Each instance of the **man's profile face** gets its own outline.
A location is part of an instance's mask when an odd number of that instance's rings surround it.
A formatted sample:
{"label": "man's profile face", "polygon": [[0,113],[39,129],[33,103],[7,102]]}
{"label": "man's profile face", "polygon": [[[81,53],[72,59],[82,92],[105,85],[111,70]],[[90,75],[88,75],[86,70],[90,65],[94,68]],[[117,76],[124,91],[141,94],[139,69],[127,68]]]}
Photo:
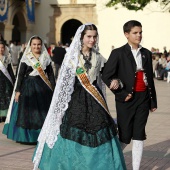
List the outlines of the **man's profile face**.
{"label": "man's profile face", "polygon": [[131,27],[131,31],[129,33],[125,32],[125,35],[127,39],[129,44],[133,46],[133,45],[137,46],[135,45],[139,45],[142,39],[142,27],[136,26],[132,28]]}

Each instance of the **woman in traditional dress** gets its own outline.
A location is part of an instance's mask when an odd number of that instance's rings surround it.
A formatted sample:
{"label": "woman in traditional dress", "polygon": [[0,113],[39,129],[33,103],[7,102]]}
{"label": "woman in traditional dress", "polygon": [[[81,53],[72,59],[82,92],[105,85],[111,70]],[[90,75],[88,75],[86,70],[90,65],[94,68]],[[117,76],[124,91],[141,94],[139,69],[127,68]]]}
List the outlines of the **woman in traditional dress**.
{"label": "woman in traditional dress", "polygon": [[112,170],[125,170],[126,168],[122,152],[120,147],[114,122],[109,112],[105,99],[105,86],[102,82],[101,77],[101,72],[106,61],[98,51],[98,34],[96,26],[92,24],[86,24],[79,27],[71,44],[65,56],[57,82],[51,105],[41,132],[38,139],[38,144],[33,157],[34,169],[35,170],[39,167],[42,170],[105,170],[103,169]]}
{"label": "woman in traditional dress", "polygon": [[11,139],[18,142],[34,143],[37,142],[38,136],[43,124],[49,108],[51,102],[53,91],[55,84],[54,74],[52,68],[51,64],[51,60],[45,47],[42,42],[41,38],[37,36],[33,36],[30,40],[21,60],[18,71],[17,79],[15,85],[12,98],[11,100],[10,107],[5,124],[3,131],[3,133],[7,135],[7,138]]}
{"label": "woman in traditional dress", "polygon": [[0,122],[4,122],[5,121],[11,98],[13,89],[13,85],[15,80],[15,78],[12,67],[12,62],[9,51],[8,50],[4,43],[5,42],[0,41]]}

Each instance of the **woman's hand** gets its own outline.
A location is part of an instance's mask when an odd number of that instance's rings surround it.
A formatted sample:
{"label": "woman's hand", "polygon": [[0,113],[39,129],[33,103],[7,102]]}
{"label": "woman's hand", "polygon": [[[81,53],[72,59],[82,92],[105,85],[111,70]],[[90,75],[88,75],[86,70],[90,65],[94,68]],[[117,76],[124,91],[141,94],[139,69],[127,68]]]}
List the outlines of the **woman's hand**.
{"label": "woman's hand", "polygon": [[118,80],[112,80],[112,81],[109,88],[111,89],[109,90],[117,90],[119,86],[119,84]]}
{"label": "woman's hand", "polygon": [[20,92],[16,92],[15,97],[15,102],[18,102],[19,100]]}

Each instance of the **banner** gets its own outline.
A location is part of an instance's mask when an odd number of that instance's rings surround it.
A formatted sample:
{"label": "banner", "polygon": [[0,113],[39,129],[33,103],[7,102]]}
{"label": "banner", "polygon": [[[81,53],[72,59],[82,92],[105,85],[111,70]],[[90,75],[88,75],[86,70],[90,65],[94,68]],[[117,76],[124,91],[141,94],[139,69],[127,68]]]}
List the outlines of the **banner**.
{"label": "banner", "polygon": [[35,22],[35,5],[34,0],[25,0],[26,2],[27,16],[29,21],[31,22]]}
{"label": "banner", "polygon": [[2,22],[6,20],[7,20],[8,14],[8,0],[0,0],[0,22]]}

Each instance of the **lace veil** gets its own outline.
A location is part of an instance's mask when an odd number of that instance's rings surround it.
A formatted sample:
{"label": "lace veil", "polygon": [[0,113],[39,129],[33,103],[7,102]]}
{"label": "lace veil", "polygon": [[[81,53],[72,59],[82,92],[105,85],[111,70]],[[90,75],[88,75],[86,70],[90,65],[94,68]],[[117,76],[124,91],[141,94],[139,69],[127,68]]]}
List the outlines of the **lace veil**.
{"label": "lace veil", "polygon": [[[51,60],[51,59],[48,53],[44,44],[43,45],[43,41],[42,41],[41,54],[39,58],[39,60],[44,71],[46,69],[46,65],[47,66],[50,64]],[[31,37],[25,50],[23,55],[21,59],[21,62],[23,62],[27,64],[28,66],[32,66],[30,63],[30,62],[26,56],[26,54],[27,54],[32,51],[31,50],[30,43],[32,38],[35,37],[40,37],[36,35],[35,35]],[[39,39],[43,40],[41,38]]]}
{"label": "lace veil", "polygon": [[[47,144],[49,148],[53,148],[54,145],[57,140],[58,135],[60,132],[60,126],[62,122],[62,119],[66,110],[67,110],[69,101],[71,100],[71,94],[73,93],[74,87],[75,77],[76,73],[76,69],[78,65],[78,57],[80,54],[81,46],[81,42],[80,40],[82,31],[83,31],[86,25],[93,25],[90,23],[82,25],[78,28],[78,29],[70,46],[64,58],[60,71],[54,92],[51,104],[46,118],[42,129],[38,139],[38,146],[33,160],[34,164],[34,170],[38,169],[39,163],[41,159],[42,154],[45,143]],[[94,50],[98,50],[98,44],[97,42],[94,48]]]}
{"label": "lace veil", "polygon": [[[3,58],[2,61],[3,61],[4,66],[7,68],[8,64],[10,64],[12,62],[11,54],[10,55],[9,48],[6,45],[4,45],[5,46],[4,54],[3,54],[4,57]],[[3,43],[4,44],[4,43]]]}

